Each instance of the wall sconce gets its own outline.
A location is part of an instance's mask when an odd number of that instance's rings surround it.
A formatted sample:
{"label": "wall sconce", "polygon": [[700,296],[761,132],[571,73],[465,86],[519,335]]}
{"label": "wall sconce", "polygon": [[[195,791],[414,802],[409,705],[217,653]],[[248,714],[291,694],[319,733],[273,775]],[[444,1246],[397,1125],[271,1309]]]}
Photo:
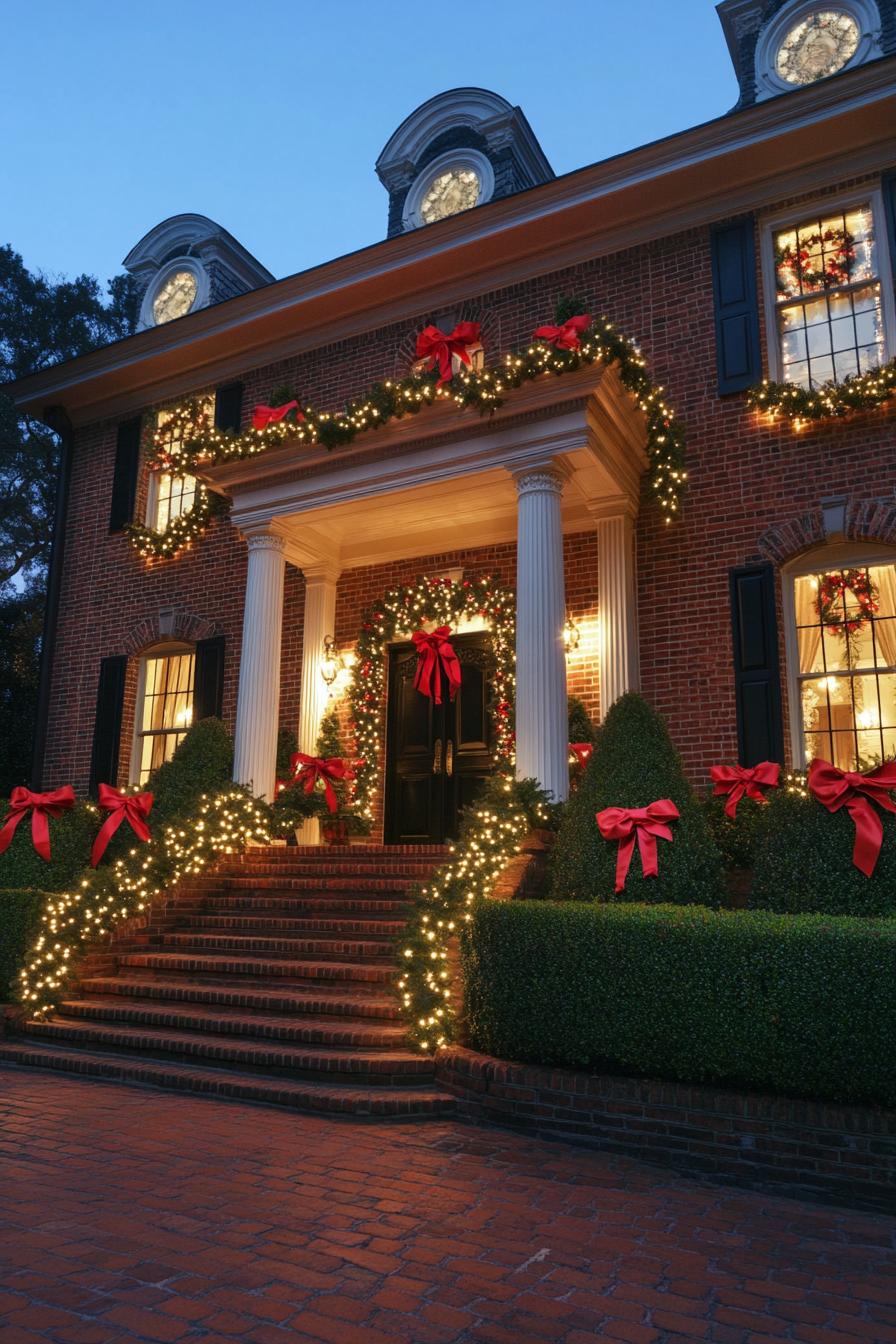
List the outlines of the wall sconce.
{"label": "wall sconce", "polygon": [[568,655],[576,650],[580,641],[580,632],[578,627],[569,615],[568,615],[562,631],[562,636],[565,653]]}
{"label": "wall sconce", "polygon": [[322,677],[328,687],[333,685],[343,665],[342,660],[336,648],[335,638],[329,635],[324,638],[323,653],[320,669]]}

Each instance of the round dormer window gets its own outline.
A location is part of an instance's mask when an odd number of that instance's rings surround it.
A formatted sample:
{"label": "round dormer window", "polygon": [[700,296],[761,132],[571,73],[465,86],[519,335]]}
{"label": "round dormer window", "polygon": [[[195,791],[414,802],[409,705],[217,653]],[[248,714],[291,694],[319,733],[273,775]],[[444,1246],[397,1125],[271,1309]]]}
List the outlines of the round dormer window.
{"label": "round dormer window", "polygon": [[434,223],[470,209],[490,199],[494,190],[494,174],[491,164],[484,154],[472,149],[451,150],[431,162],[416,179],[409,190],[404,207],[404,225],[406,229]]}
{"label": "round dormer window", "polygon": [[193,257],[180,257],[172,260],[160,269],[150,283],[145,293],[141,309],[140,327],[148,327],[162,325],[207,305],[209,298],[209,279],[204,267]]}
{"label": "round dormer window", "polygon": [[153,302],[153,316],[157,325],[185,315],[190,311],[196,299],[198,288],[196,276],[189,270],[178,270],[157,289]]}
{"label": "round dormer window", "polygon": [[802,0],[802,2],[785,6],[765,28],[756,47],[756,91],[759,100],[816,83],[849,68],[880,55],[878,40],[880,22],[875,0],[837,0],[831,5],[820,4],[815,0]]}

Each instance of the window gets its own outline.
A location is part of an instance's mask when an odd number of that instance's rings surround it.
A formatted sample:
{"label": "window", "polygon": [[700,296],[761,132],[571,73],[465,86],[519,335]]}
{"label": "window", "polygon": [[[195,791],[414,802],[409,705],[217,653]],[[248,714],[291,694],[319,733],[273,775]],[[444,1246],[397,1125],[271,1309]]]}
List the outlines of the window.
{"label": "window", "polygon": [[866,563],[818,568],[798,575],[791,581],[795,640],[790,639],[791,665],[796,670],[795,685],[790,682],[798,728],[794,756],[798,762],[820,757],[845,770],[864,770],[896,757],[896,562],[873,560]]}
{"label": "window", "polygon": [[193,714],[194,670],[195,658],[192,649],[181,648],[167,652],[149,655],[142,660],[139,680],[134,751],[132,763],[132,779],[143,785],[154,769],[169,759],[189,728]]}
{"label": "window", "polygon": [[763,236],[766,306],[769,323],[771,377],[813,389],[879,367],[888,359],[886,332],[893,329],[892,292],[881,196],[874,191],[858,202],[829,203],[794,220],[768,222]]}
{"label": "window", "polygon": [[[147,504],[147,526],[157,531],[164,531],[174,519],[187,512],[193,507],[197,489],[197,480],[193,475],[162,471],[153,471],[150,476]],[[158,412],[156,428],[160,431],[170,424],[169,441],[172,446],[179,443],[182,437],[182,429],[169,412]],[[203,398],[203,410],[210,421],[214,414],[214,398]]]}

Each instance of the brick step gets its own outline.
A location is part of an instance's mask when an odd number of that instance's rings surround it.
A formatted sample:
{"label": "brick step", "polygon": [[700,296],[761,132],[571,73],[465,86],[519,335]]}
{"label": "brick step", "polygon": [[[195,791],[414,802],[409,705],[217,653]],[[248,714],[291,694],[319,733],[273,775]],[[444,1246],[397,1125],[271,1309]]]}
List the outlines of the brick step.
{"label": "brick step", "polygon": [[226,875],[238,875],[248,873],[294,873],[298,875],[312,875],[325,874],[336,876],[355,873],[362,876],[374,876],[378,874],[393,875],[401,877],[418,877],[432,871],[446,861],[448,854],[432,859],[410,859],[391,861],[373,857],[358,861],[339,860],[332,862],[306,857],[292,857],[285,859],[274,857],[261,859],[237,858],[223,862],[216,867],[216,873]]}
{"label": "brick step", "polygon": [[155,1028],[139,1025],[81,1021],[56,1014],[52,1018],[22,1023],[20,1030],[25,1036],[73,1045],[85,1045],[106,1053],[119,1050],[162,1058],[197,1059],[203,1062],[234,1063],[247,1072],[255,1071],[316,1078],[338,1076],[365,1083],[396,1086],[431,1082],[434,1077],[433,1062],[428,1056],[402,1049],[360,1051],[347,1048],[292,1045],[278,1041],[245,1040],[229,1035]]}
{"label": "brick step", "polygon": [[200,1005],[172,1005],[149,999],[106,994],[63,1001],[57,1010],[63,1018],[129,1025],[144,1025],[154,1030],[170,1029],[245,1037],[258,1041],[287,1041],[360,1050],[406,1049],[406,1032],[404,1024],[363,1019],[262,1012],[244,1007],[204,1007]]}
{"label": "brick step", "polygon": [[311,861],[316,865],[350,862],[374,862],[386,867],[411,862],[437,863],[451,852],[451,845],[412,845],[394,846],[361,844],[336,846],[254,846],[232,859],[234,863]]}
{"label": "brick step", "polygon": [[43,1068],[113,1081],[210,1095],[327,1114],[402,1120],[450,1115],[455,1109],[454,1097],[435,1088],[360,1086],[355,1083],[324,1083],[259,1075],[192,1064],[148,1060],[42,1044],[38,1041],[9,1041],[0,1041],[0,1064]]}
{"label": "brick step", "polygon": [[156,945],[178,951],[190,951],[199,953],[220,952],[239,956],[258,952],[270,957],[286,957],[298,962],[308,956],[314,960],[356,961],[360,962],[394,960],[393,948],[390,941],[351,939],[337,937],[299,938],[257,935],[241,935],[225,931],[219,934],[190,931],[183,932],[162,932],[154,936],[160,940]]}
{"label": "brick step", "polygon": [[392,916],[405,917],[411,909],[411,902],[405,899],[374,896],[349,897],[338,893],[317,895],[299,894],[272,896],[268,893],[263,894],[211,892],[207,894],[190,894],[158,908],[166,914],[183,914],[188,918],[194,911],[197,916],[216,911],[241,913],[248,912],[262,916],[275,915],[311,916],[318,913],[339,918],[350,918],[356,915],[368,919]]}
{"label": "brick step", "polygon": [[272,989],[253,985],[244,977],[188,979],[181,976],[171,977],[145,969],[139,976],[94,976],[82,981],[80,987],[86,994],[145,999],[157,1002],[188,1003],[256,1009],[265,1012],[362,1018],[366,1020],[398,1022],[403,1021],[397,1001],[392,995],[376,999],[367,986],[359,992],[352,987],[322,985],[309,990]]}
{"label": "brick step", "polygon": [[166,917],[166,930],[180,933],[185,927],[200,933],[215,933],[222,936],[229,931],[256,936],[274,936],[278,934],[313,935],[333,934],[342,937],[360,935],[363,941],[377,941],[390,940],[400,934],[406,926],[406,920],[329,917],[308,917],[297,915],[266,915],[255,913],[232,913],[208,908],[199,914],[183,910],[178,906]]}
{"label": "brick step", "polygon": [[415,884],[415,878],[386,875],[372,876],[350,874],[313,874],[293,876],[290,872],[261,876],[249,873],[215,874],[191,882],[189,891],[217,891],[226,892],[249,891],[282,893],[301,892],[324,894],[331,892],[344,892],[353,896],[365,893],[394,893],[399,896],[409,892]]}
{"label": "brick step", "polygon": [[244,956],[204,955],[158,951],[137,951],[123,953],[118,959],[119,965],[133,969],[149,968],[170,974],[174,972],[202,975],[246,976],[262,982],[269,979],[284,980],[297,984],[320,981],[347,982],[381,987],[390,985],[396,973],[393,962],[384,965],[343,963],[332,961],[316,962],[302,961],[300,965],[291,960]]}

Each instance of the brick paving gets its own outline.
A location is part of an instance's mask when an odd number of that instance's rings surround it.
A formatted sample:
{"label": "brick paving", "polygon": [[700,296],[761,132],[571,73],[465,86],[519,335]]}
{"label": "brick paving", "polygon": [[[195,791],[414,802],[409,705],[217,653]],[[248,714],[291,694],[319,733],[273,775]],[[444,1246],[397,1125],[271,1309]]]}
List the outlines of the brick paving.
{"label": "brick paving", "polygon": [[7,1069],[0,1071],[0,1339],[3,1344],[101,1344],[117,1340],[351,1344],[461,1344],[582,1344],[597,1339],[643,1344],[678,1344],[698,1340],[729,1344],[896,1342],[896,1220],[702,1184],[620,1158],[448,1120],[380,1125]]}

